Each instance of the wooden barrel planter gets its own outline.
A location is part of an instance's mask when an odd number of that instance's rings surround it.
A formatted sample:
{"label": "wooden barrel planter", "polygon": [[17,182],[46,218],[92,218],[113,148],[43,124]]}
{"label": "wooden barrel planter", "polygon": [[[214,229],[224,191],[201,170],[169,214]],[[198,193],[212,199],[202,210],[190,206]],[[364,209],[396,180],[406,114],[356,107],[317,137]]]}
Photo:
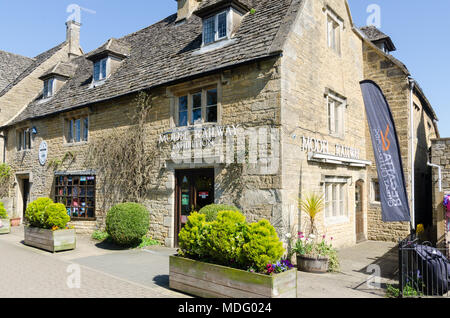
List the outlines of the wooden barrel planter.
{"label": "wooden barrel planter", "polygon": [[297,266],[298,270],[306,272],[317,273],[324,273],[328,272],[329,259],[327,258],[313,258],[300,255],[298,255],[297,258]]}
{"label": "wooden barrel planter", "polygon": [[52,231],[52,230],[31,227],[26,225],[24,228],[25,236],[24,243],[26,245],[38,248],[55,253],[56,252],[63,251],[72,250],[76,248],[76,237],[74,229],[68,229]]}
{"label": "wooden barrel planter", "polygon": [[0,234],[9,234],[11,230],[11,223],[9,219],[0,219]]}
{"label": "wooden barrel planter", "polygon": [[295,268],[279,274],[271,275],[258,274],[223,266],[196,261],[176,256],[170,256],[170,269],[169,284],[170,288],[176,290],[192,295],[205,298],[297,298],[297,271]]}

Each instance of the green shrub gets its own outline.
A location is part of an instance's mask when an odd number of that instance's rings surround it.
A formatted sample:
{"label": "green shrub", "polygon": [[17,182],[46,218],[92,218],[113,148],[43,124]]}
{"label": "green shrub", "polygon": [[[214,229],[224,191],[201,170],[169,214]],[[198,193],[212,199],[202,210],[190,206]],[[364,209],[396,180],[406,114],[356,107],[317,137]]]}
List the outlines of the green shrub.
{"label": "green shrub", "polygon": [[27,207],[25,214],[26,219],[27,219],[31,226],[41,228],[45,228],[45,210],[47,206],[53,203],[52,199],[46,198],[38,198],[38,199],[30,203]]}
{"label": "green shrub", "polygon": [[96,230],[98,231],[94,231],[91,236],[92,238],[93,239],[99,241],[103,241],[109,238],[109,234],[105,231]]}
{"label": "green shrub", "polygon": [[111,208],[106,217],[106,230],[116,244],[123,246],[136,246],[140,244],[143,236],[147,234],[149,227],[149,213],[143,205],[135,203],[121,203]]}
{"label": "green shrub", "polygon": [[247,225],[245,217],[240,212],[234,211],[220,211],[215,222],[211,222],[211,228],[207,242],[208,250],[211,259],[216,263],[224,265],[236,266],[240,266],[244,265],[244,259],[242,253],[242,247],[245,242],[245,233],[248,225]]}
{"label": "green shrub", "polygon": [[3,202],[0,202],[0,219],[7,219],[9,218]]}
{"label": "green shrub", "polygon": [[180,232],[179,237],[179,243],[180,251],[186,256],[192,257],[200,259],[206,258],[209,254],[207,243],[207,238],[209,237],[210,233],[211,226],[206,221],[205,215],[194,212],[189,216],[186,224]]}
{"label": "green shrub", "polygon": [[144,248],[150,246],[154,246],[159,245],[159,242],[153,239],[151,236],[145,235],[142,239],[142,240],[139,246],[137,247],[141,248]]}
{"label": "green shrub", "polygon": [[285,251],[273,226],[266,220],[261,220],[260,222],[251,224],[249,225],[247,233],[246,242],[243,246],[243,254],[247,263],[260,272],[264,270],[268,264],[275,263],[281,259]]}
{"label": "green shrub", "polygon": [[60,203],[51,203],[45,208],[44,217],[44,227],[48,229],[54,229],[52,228],[60,229],[64,229],[67,225],[67,223],[71,220],[67,213],[65,205]]}
{"label": "green shrub", "polygon": [[252,224],[247,223],[244,216],[240,212],[234,211],[221,211],[218,215],[216,220],[212,222],[206,222],[206,218],[205,214],[195,213],[188,217],[188,221],[185,227],[181,231],[179,237],[179,244],[180,248],[179,253],[182,256],[198,259],[221,265],[229,266],[247,270],[251,268],[255,269],[259,272],[264,272],[267,265],[275,263],[281,259],[285,252],[274,228],[269,222],[265,220]]}
{"label": "green shrub", "polygon": [[209,222],[216,220],[218,213],[222,211],[240,211],[236,207],[229,205],[216,204],[212,204],[204,207],[199,211],[200,214],[204,214],[206,217],[206,221]]}

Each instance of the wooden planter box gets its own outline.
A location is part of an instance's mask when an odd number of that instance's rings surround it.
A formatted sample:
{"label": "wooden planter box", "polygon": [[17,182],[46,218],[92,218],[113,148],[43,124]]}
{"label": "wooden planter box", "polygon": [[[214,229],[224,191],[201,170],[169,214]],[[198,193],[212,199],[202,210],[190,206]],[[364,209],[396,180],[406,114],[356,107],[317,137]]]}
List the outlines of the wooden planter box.
{"label": "wooden planter box", "polygon": [[27,245],[39,248],[47,251],[54,252],[62,251],[71,250],[75,249],[76,245],[76,237],[74,229],[59,230],[55,231],[25,226],[24,229],[25,234],[25,238],[24,243]]}
{"label": "wooden planter box", "polygon": [[0,219],[1,226],[0,229],[0,234],[6,234],[10,233],[11,229],[11,224],[9,219]]}
{"label": "wooden planter box", "polygon": [[176,256],[170,256],[170,271],[169,284],[170,288],[196,296],[207,298],[297,298],[297,269],[292,269],[286,272],[274,275],[264,275],[212,264],[196,261]]}

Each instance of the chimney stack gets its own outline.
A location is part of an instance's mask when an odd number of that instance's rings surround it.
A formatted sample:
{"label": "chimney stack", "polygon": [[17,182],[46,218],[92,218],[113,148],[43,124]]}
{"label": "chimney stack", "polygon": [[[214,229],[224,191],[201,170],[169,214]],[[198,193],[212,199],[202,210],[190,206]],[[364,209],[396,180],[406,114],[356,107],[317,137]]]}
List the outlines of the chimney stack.
{"label": "chimney stack", "polygon": [[69,60],[70,60],[77,57],[82,55],[82,51],[80,45],[80,30],[81,24],[73,20],[71,21],[66,22],[67,31],[66,32],[66,41],[69,45]]}
{"label": "chimney stack", "polygon": [[176,22],[186,19],[188,19],[197,8],[201,1],[202,0],[176,0],[178,3],[178,14]]}

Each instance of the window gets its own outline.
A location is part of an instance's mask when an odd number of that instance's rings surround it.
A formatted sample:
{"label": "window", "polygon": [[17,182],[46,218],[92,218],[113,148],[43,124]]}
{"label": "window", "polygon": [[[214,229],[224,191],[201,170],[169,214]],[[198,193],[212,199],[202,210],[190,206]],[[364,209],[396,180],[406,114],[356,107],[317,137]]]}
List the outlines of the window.
{"label": "window", "polygon": [[95,218],[95,196],[96,176],[65,175],[67,176],[57,176],[55,184],[56,185],[55,192],[55,202],[64,204],[68,215],[72,218]]}
{"label": "window", "polygon": [[332,49],[339,54],[341,53],[341,24],[338,19],[331,14],[331,12],[330,11],[327,15],[327,37],[328,47]]}
{"label": "window", "polygon": [[28,129],[24,129],[18,130],[17,135],[17,150],[19,151],[26,150],[30,150],[31,148],[31,129],[27,128]]}
{"label": "window", "polygon": [[335,218],[348,217],[347,202],[347,184],[345,179],[336,178],[336,180],[325,181],[325,215],[326,219],[331,219]]}
{"label": "window", "polygon": [[228,12],[222,12],[218,14],[205,19],[203,23],[203,42],[205,45],[222,39],[228,37],[228,24],[227,26]]}
{"label": "window", "polygon": [[67,133],[66,138],[67,143],[74,143],[87,142],[88,140],[89,122],[88,117],[80,117],[82,118],[78,118],[66,120],[67,129]]}
{"label": "window", "polygon": [[327,97],[328,126],[329,134],[338,137],[343,137],[345,132],[344,121],[345,101],[335,96],[329,95]]}
{"label": "window", "polygon": [[107,64],[108,58],[104,58],[94,63],[94,82],[105,80],[107,76]]}
{"label": "window", "polygon": [[178,127],[182,127],[190,125],[194,125],[206,123],[216,123],[218,119],[218,91],[216,87],[211,89],[205,89],[186,95],[178,97],[177,124]]}
{"label": "window", "polygon": [[44,86],[43,97],[44,99],[52,97],[54,92],[54,78],[51,78],[44,81]]}
{"label": "window", "polygon": [[371,193],[371,198],[373,203],[380,203],[381,201],[380,189],[380,185],[378,180],[374,180],[373,182],[372,180]]}

